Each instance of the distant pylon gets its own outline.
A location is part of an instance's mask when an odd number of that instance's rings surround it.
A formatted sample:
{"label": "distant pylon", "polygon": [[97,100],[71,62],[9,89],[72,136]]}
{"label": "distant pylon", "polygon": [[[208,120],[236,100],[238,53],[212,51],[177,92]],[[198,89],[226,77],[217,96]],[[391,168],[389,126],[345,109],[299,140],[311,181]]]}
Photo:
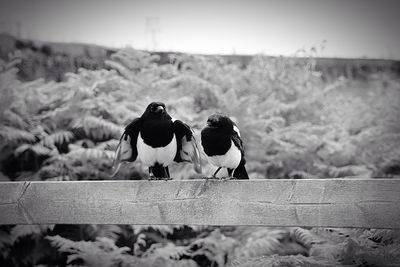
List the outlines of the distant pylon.
{"label": "distant pylon", "polygon": [[160,32],[160,18],[158,17],[147,17],[146,20],[146,33],[150,34],[151,42],[151,48],[154,52],[158,47],[158,40],[157,36]]}

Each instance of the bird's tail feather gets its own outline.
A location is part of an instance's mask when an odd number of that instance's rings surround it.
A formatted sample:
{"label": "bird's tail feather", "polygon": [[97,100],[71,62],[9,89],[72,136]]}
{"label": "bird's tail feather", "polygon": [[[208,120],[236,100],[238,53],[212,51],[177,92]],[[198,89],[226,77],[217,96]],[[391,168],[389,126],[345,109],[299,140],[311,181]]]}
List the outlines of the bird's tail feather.
{"label": "bird's tail feather", "polygon": [[201,160],[200,152],[198,148],[196,138],[195,140],[194,136],[192,137],[193,141],[191,142],[193,150],[193,154],[191,156],[192,161],[194,165],[194,168],[197,173],[202,173]]}
{"label": "bird's tail feather", "polygon": [[123,161],[127,161],[131,156],[132,155],[132,151],[130,145],[131,140],[129,136],[128,135],[124,133],[121,137],[114,156],[113,164],[110,176],[113,177],[117,174],[120,168]]}
{"label": "bird's tail feather", "polygon": [[249,177],[247,171],[245,167],[245,163],[243,160],[235,170],[233,174],[233,177],[237,179],[249,179]]}
{"label": "bird's tail feather", "polygon": [[121,166],[121,139],[117,147],[114,158],[113,162],[112,171],[111,175],[109,176],[113,177],[117,174]]}
{"label": "bird's tail feather", "polygon": [[170,178],[168,167],[163,167],[162,165],[158,164],[157,164],[153,166],[152,170],[154,177],[159,178]]}
{"label": "bird's tail feather", "polygon": [[182,148],[180,154],[182,161],[191,162],[194,164],[194,168],[197,173],[202,173],[201,162],[201,158],[196,139],[195,138],[193,134],[190,141],[188,141],[186,136],[185,135],[182,139]]}

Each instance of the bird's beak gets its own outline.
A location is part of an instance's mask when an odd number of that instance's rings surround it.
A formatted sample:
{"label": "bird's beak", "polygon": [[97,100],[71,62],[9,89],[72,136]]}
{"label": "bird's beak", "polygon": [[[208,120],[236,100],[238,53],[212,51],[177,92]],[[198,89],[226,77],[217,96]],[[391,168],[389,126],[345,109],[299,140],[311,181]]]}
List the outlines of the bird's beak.
{"label": "bird's beak", "polygon": [[157,106],[156,111],[156,113],[160,113],[164,112],[164,108],[161,106]]}

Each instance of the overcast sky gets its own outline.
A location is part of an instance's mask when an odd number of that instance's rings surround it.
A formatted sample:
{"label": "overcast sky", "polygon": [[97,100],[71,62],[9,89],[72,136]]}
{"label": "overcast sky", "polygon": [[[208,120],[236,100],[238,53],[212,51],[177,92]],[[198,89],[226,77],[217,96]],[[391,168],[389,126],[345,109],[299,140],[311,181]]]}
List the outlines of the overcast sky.
{"label": "overcast sky", "polygon": [[52,41],[90,43],[118,47],[129,45],[139,49],[150,49],[199,53],[248,54],[263,53],[271,55],[293,55],[297,50],[321,45],[326,40],[325,50],[319,56],[342,57],[400,58],[400,1],[323,0],[263,1],[259,0],[227,1],[220,0],[184,1],[151,0],[139,1],[41,0],[0,0],[0,31],[8,31],[29,38]]}

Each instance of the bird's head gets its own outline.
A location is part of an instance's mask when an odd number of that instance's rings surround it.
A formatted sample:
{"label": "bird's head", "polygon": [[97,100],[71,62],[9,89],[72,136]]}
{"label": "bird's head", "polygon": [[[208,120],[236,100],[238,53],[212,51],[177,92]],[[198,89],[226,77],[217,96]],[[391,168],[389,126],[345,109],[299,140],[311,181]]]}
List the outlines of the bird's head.
{"label": "bird's head", "polygon": [[149,114],[156,115],[156,116],[166,114],[166,107],[164,103],[160,102],[151,102],[147,107],[145,113]]}
{"label": "bird's head", "polygon": [[214,114],[210,116],[209,115],[207,122],[207,127],[214,128],[229,130],[233,130],[233,124],[232,120],[228,117],[224,115],[220,114]]}

